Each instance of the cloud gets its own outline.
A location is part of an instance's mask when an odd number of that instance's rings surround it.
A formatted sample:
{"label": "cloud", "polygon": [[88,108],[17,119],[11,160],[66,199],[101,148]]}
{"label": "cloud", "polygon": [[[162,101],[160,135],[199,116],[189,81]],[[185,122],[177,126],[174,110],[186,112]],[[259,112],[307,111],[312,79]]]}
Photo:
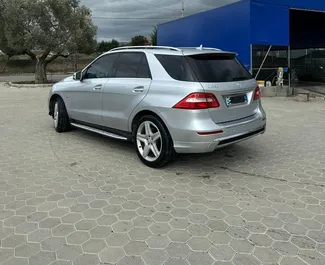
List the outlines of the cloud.
{"label": "cloud", "polygon": [[[81,0],[81,3],[87,6],[92,10],[93,20],[98,27],[98,40],[107,40],[116,39],[120,41],[129,41],[134,35],[140,35],[149,36],[152,30],[155,25],[179,18],[181,15],[182,0],[98,0]],[[189,15],[218,7],[227,4],[239,1],[240,0],[184,0],[185,15]]]}

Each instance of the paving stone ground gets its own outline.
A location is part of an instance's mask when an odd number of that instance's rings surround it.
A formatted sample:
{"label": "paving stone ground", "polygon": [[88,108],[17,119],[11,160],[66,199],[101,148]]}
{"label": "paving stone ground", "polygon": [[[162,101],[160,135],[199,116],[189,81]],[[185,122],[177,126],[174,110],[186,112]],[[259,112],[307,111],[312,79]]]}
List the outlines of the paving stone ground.
{"label": "paving stone ground", "polygon": [[313,100],[309,103],[299,103],[289,99],[262,99],[268,115],[268,126],[266,134],[208,155],[193,155],[181,156],[178,161],[162,170],[154,170],[141,165],[131,145],[79,130],[63,134],[55,133],[45,105],[49,88],[11,88],[0,84],[0,264],[59,265],[95,265],[99,264],[138,265],[302,265],[325,265],[325,100]]}

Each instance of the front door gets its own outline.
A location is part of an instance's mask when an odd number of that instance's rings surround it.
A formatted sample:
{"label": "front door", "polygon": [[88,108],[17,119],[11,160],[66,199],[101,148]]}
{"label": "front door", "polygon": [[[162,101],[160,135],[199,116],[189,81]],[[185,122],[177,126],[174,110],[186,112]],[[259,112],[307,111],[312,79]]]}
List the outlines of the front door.
{"label": "front door", "polygon": [[141,52],[123,52],[117,60],[115,70],[112,76],[105,85],[103,92],[103,101],[102,103],[103,109],[102,113],[103,125],[118,130],[127,131],[129,118],[135,108],[144,98],[148,92],[152,81],[149,67],[145,53]]}
{"label": "front door", "polygon": [[118,57],[118,54],[112,54],[106,55],[100,57],[87,67],[83,72],[83,77],[82,81],[75,81],[79,83],[73,88],[70,89],[69,96],[69,114],[72,119],[82,122],[97,125],[102,125],[102,119],[101,115],[102,109],[101,102],[102,104],[102,95],[105,85],[108,81],[111,74],[112,65],[113,65]]}

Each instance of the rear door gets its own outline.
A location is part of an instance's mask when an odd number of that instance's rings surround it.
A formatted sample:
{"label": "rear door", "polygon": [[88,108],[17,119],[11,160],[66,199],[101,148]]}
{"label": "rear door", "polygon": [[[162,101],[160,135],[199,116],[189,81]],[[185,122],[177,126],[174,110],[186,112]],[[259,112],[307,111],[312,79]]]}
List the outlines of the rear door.
{"label": "rear door", "polygon": [[149,67],[145,53],[141,52],[125,52],[121,53],[115,66],[114,72],[111,79],[106,84],[103,91],[102,112],[103,125],[115,129],[124,131],[128,131],[128,121],[131,114],[135,108],[144,98],[148,92],[152,81]]}
{"label": "rear door", "polygon": [[257,113],[259,101],[253,101],[254,92],[257,86],[257,82],[256,81],[247,70],[236,58],[235,54],[227,53],[208,53],[206,54],[187,56],[187,59],[197,78],[206,92],[214,94],[220,103],[220,107],[218,108],[209,109],[212,120],[216,123],[221,123],[234,121],[249,117]]}

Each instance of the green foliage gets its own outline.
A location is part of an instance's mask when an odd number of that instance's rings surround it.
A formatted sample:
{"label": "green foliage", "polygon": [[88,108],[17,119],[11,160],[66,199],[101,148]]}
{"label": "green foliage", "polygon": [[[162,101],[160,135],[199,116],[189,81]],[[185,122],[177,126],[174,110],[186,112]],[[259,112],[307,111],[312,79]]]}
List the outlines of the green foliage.
{"label": "green foliage", "polygon": [[[0,49],[9,55],[20,54],[28,54],[31,58],[39,63],[44,65],[44,73],[47,64],[51,62],[60,56],[66,56],[71,53],[78,52],[88,54],[92,53],[96,48],[97,43],[96,38],[97,27],[92,24],[91,13],[90,9],[85,6],[81,5],[79,0],[0,0]],[[42,51],[41,55],[37,56],[31,51],[38,50]],[[40,67],[36,66],[36,73]]]}
{"label": "green foliage", "polygon": [[151,34],[150,35],[152,43],[153,46],[157,46],[157,31],[158,29],[156,25],[153,29]]}
{"label": "green foliage", "polygon": [[97,52],[101,53],[106,52],[112,49],[119,47],[120,44],[119,43],[117,40],[113,39],[114,40],[108,41],[110,42],[104,41],[99,42],[97,48]]}
{"label": "green foliage", "polygon": [[133,37],[131,41],[131,45],[134,46],[142,46],[146,45],[147,41],[147,38],[141,35],[140,35]]}

